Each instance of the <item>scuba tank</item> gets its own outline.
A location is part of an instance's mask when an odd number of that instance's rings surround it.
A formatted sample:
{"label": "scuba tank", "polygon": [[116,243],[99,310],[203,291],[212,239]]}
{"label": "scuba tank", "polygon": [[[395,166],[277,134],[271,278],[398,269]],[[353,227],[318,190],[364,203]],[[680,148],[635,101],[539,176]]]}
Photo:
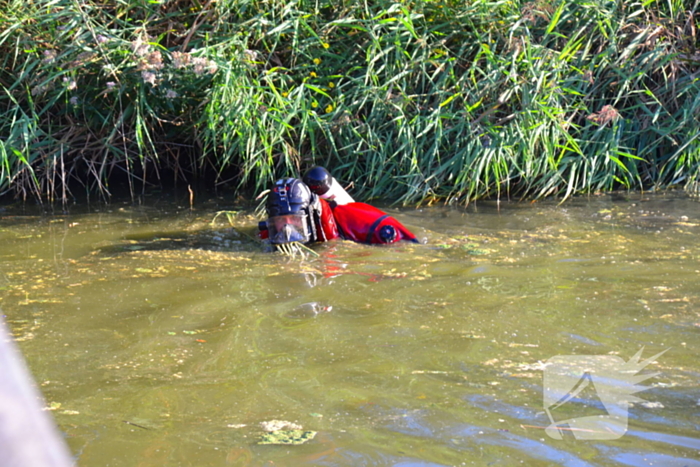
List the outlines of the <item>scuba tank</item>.
{"label": "scuba tank", "polygon": [[343,205],[354,202],[354,200],[330,173],[324,168],[320,166],[315,166],[307,171],[303,178],[304,183],[308,186],[313,193],[330,202],[334,202],[337,205]]}

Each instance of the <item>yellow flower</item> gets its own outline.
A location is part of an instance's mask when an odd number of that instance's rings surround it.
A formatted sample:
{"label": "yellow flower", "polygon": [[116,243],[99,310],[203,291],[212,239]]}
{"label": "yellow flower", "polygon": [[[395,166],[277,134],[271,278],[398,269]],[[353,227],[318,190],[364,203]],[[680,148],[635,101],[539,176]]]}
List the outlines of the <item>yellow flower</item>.
{"label": "yellow flower", "polygon": [[333,82],[329,82],[328,85],[329,89],[330,87],[331,89],[335,87],[335,84]]}
{"label": "yellow flower", "polygon": [[316,73],[312,71],[311,73],[310,71],[310,76],[314,78],[318,77],[317,76],[317,74]]}
{"label": "yellow flower", "polygon": [[317,58],[315,58],[314,57],[313,62],[315,65],[319,65],[321,63],[321,59]]}
{"label": "yellow flower", "polygon": [[331,113],[333,110],[334,109],[332,105],[328,105],[325,109],[326,113]]}
{"label": "yellow flower", "polygon": [[288,96],[288,92],[283,92],[281,95],[286,98]]}
{"label": "yellow flower", "polygon": [[322,44],[325,49],[328,49],[330,46],[330,44],[325,42],[323,43]]}
{"label": "yellow flower", "polygon": [[311,104],[312,108],[316,108],[318,107],[318,103],[315,101],[314,100]]}

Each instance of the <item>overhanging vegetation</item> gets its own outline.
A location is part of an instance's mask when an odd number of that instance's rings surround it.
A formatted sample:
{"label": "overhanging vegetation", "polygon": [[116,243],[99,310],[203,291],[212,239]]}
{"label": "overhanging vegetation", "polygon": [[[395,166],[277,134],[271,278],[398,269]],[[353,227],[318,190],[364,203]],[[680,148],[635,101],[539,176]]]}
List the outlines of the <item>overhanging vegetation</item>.
{"label": "overhanging vegetation", "polygon": [[111,176],[125,174],[134,191],[156,182],[162,173],[189,180],[204,177],[242,189],[262,189],[279,176],[295,175],[314,163],[328,166],[339,180],[352,183],[360,199],[381,198],[407,203],[436,201],[465,202],[481,197],[568,195],[617,188],[642,188],[681,185],[695,190],[700,166],[700,52],[698,48],[699,1],[693,0],[629,2],[600,0],[522,1],[250,1],[41,0],[0,2],[0,165],[0,192],[53,200],[67,197],[77,181],[89,191],[109,195]]}

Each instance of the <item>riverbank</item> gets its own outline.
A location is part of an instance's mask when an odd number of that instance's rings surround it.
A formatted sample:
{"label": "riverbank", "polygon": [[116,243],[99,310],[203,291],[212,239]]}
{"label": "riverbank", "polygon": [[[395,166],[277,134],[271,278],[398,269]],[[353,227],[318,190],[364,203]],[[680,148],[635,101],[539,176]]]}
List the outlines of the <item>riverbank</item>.
{"label": "riverbank", "polygon": [[674,186],[695,190],[700,161],[700,55],[697,50],[698,4],[691,1],[637,4],[581,0],[548,2],[442,1],[392,2],[239,2],[75,2],[63,0],[0,6],[0,47],[3,65],[0,75],[0,191],[6,195],[57,200],[71,198],[77,189],[108,198],[115,180],[124,181],[133,193],[174,180],[186,185],[197,181],[245,192],[262,191],[274,178],[298,174],[314,163],[325,165],[363,199],[383,198],[402,203],[441,201],[465,203],[478,198],[569,196],[575,193]]}

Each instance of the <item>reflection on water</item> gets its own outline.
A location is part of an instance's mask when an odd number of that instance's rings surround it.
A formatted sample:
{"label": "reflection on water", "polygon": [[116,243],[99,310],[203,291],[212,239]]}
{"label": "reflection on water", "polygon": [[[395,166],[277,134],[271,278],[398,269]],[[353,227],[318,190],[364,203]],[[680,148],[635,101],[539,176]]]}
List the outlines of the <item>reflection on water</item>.
{"label": "reflection on water", "polygon": [[[2,309],[80,466],[230,465],[423,466],[476,465],[700,465],[698,367],[700,275],[699,253],[700,203],[681,195],[597,196],[557,203],[480,203],[467,209],[439,207],[391,212],[429,242],[377,248],[340,241],[314,247],[321,256],[302,261],[264,252],[250,236],[257,221],[250,215],[238,214],[235,229],[209,225],[219,207],[212,203],[192,212],[167,203],[152,207],[117,205],[69,215],[36,215],[8,206],[0,220]],[[618,355],[626,361],[644,346],[642,359],[671,348],[642,372],[659,372],[629,411],[629,431],[619,440],[580,441],[568,436],[556,441],[544,433],[550,422],[544,410],[542,380],[547,360],[558,355]],[[263,423],[278,420],[317,432],[313,440],[297,446],[258,445]],[[583,393],[573,402],[575,411],[600,410],[600,405]]]}

